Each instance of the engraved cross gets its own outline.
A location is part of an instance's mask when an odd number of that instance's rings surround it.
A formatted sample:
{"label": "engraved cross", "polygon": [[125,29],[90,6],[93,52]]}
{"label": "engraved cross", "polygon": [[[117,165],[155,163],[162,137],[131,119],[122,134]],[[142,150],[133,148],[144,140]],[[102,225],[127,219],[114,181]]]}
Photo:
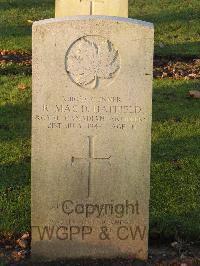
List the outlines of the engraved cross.
{"label": "engraved cross", "polygon": [[86,158],[75,158],[73,155],[71,159],[72,166],[76,160],[77,161],[83,160],[87,162],[88,164],[88,188],[87,197],[89,198],[91,194],[91,184],[93,172],[93,168],[94,162],[99,160],[104,161],[108,161],[109,165],[110,164],[110,160],[111,156],[103,158],[98,158],[94,156],[94,137],[92,136],[88,136],[89,148],[88,157]]}
{"label": "engraved cross", "polygon": [[90,15],[93,15],[94,12],[92,11],[94,10],[93,5],[95,2],[104,3],[104,1],[102,0],[80,0],[80,2],[81,2],[85,1],[90,2]]}

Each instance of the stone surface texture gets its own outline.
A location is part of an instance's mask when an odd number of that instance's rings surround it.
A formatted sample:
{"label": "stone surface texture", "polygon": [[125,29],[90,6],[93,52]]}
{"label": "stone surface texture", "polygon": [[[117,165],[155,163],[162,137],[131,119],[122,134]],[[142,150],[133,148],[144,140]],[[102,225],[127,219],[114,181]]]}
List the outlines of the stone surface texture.
{"label": "stone surface texture", "polygon": [[55,17],[73,16],[78,15],[102,15],[111,16],[128,17],[128,0],[56,0],[55,15]]}
{"label": "stone surface texture", "polygon": [[123,18],[100,16],[85,16],[46,20],[34,23],[33,28],[33,95],[32,128],[32,257],[36,260],[52,260],[68,258],[93,257],[97,258],[128,257],[147,259],[148,245],[151,139],[152,91],[153,43],[154,35],[153,25],[145,22]]}

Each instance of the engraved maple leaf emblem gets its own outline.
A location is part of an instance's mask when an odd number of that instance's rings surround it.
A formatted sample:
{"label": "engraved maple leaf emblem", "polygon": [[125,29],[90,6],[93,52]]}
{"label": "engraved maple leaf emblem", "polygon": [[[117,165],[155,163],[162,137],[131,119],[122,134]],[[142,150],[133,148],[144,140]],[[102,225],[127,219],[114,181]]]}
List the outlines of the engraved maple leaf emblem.
{"label": "engraved maple leaf emblem", "polygon": [[74,43],[73,44],[68,51],[66,57],[66,70],[71,80],[81,87],[89,89],[96,89],[103,81],[112,79],[116,75],[120,68],[120,59],[118,50],[115,49],[113,44],[108,40],[102,37],[98,36],[87,36],[81,38]]}

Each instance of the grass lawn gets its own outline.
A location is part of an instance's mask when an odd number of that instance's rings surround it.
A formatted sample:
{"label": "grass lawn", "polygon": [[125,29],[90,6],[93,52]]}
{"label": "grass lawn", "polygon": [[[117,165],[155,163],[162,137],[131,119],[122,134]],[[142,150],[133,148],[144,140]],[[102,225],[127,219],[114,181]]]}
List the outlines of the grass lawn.
{"label": "grass lawn", "polygon": [[154,85],[153,111],[152,146],[152,161],[151,184],[151,234],[158,232],[162,236],[167,237],[176,235],[179,236],[181,235],[187,238],[199,238],[200,234],[200,155],[200,117],[199,113],[200,107],[200,103],[199,98],[195,100],[187,97],[188,90],[195,90],[199,89],[200,81],[184,81],[162,80],[155,80]]}
{"label": "grass lawn", "polygon": [[[135,18],[152,22],[155,24],[155,51],[156,55],[170,56],[172,55],[191,56],[195,57],[200,56],[200,1],[198,0],[129,0],[129,16]],[[29,20],[33,21],[47,18],[54,17],[54,0],[0,0],[0,37],[1,35],[0,49],[14,49],[31,50],[31,23],[27,21]]]}
{"label": "grass lawn", "polygon": [[[30,227],[30,159],[31,113],[31,100],[30,77],[22,76],[0,76],[0,96],[1,94],[0,103],[0,233],[7,232],[19,232],[25,230]],[[21,90],[17,87],[24,83],[28,86],[25,90]]]}
{"label": "grass lawn", "polygon": [[155,24],[155,51],[156,55],[169,56],[177,55],[186,56],[200,56],[200,0],[129,0],[129,16],[132,17],[151,22]]}
{"label": "grass lawn", "polygon": [[[186,97],[188,90],[198,89],[200,81],[188,81],[156,80],[154,83],[154,93],[153,104],[154,108],[153,117],[152,150],[151,206],[151,235],[158,234],[161,236],[170,237],[175,234],[181,237],[197,239],[200,234],[200,208],[199,204],[200,200],[200,189],[199,172],[200,160],[199,156],[200,148],[200,119],[199,115],[200,101],[192,99]],[[2,75],[0,81],[0,173],[0,233],[13,232],[18,233],[26,230],[30,230],[30,157],[31,115],[31,77],[27,75],[12,75],[8,76]]]}

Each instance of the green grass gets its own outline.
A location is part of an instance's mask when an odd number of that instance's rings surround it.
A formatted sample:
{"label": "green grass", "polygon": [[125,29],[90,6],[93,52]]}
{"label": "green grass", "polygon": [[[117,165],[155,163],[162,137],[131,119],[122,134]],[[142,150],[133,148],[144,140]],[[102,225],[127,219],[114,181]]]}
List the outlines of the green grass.
{"label": "green grass", "polygon": [[[200,0],[129,0],[129,16],[135,18],[152,22],[155,24],[155,51],[156,55],[169,56],[173,55],[190,56],[196,57],[200,56]],[[54,17],[54,0],[4,0],[0,0],[0,37],[1,35],[0,49],[14,49],[31,50],[31,24],[27,21],[30,20],[34,21],[47,18]]]}
{"label": "green grass", "polygon": [[183,56],[200,56],[200,0],[129,0],[129,16],[154,23],[155,25],[155,52],[157,55],[166,56],[180,55]]}
{"label": "green grass", "polygon": [[[200,86],[200,81],[189,81],[155,80],[154,85],[153,111],[152,148],[151,197],[151,235],[158,234],[161,236],[170,237],[176,234],[182,237],[197,239],[200,234],[200,209],[199,205],[200,199],[200,185],[199,181],[200,163],[199,152],[200,154],[200,119],[199,115],[200,101],[198,100],[187,98],[187,91],[196,89]],[[30,157],[31,115],[31,77],[23,75],[14,75],[6,76],[2,75],[0,81],[0,173],[0,232],[11,232],[18,233],[26,230],[30,230]],[[18,88],[20,84],[25,84],[26,90],[21,90]]]}
{"label": "green grass", "polygon": [[30,50],[31,48],[31,30],[32,24],[28,20],[34,21],[52,17],[54,16],[54,6],[55,0],[25,0],[27,1],[21,0],[0,0],[0,34],[1,40],[0,45],[0,49],[4,49],[13,50],[11,49]]}
{"label": "green grass", "polygon": [[[21,232],[30,227],[30,150],[31,106],[31,100],[30,77],[22,76],[1,76],[0,81],[0,96],[1,94],[0,103],[0,232]],[[20,90],[18,86],[23,83],[28,87],[24,90]]]}
{"label": "green grass", "polygon": [[200,106],[200,101],[186,97],[189,90],[198,90],[200,83],[199,81],[173,81],[165,80],[163,81],[156,81],[154,85],[153,112],[152,146],[151,199],[151,226],[152,232],[155,231],[165,237],[173,236],[176,233],[187,237],[198,238],[200,234],[200,181],[199,177],[200,169],[200,118],[199,114]]}

